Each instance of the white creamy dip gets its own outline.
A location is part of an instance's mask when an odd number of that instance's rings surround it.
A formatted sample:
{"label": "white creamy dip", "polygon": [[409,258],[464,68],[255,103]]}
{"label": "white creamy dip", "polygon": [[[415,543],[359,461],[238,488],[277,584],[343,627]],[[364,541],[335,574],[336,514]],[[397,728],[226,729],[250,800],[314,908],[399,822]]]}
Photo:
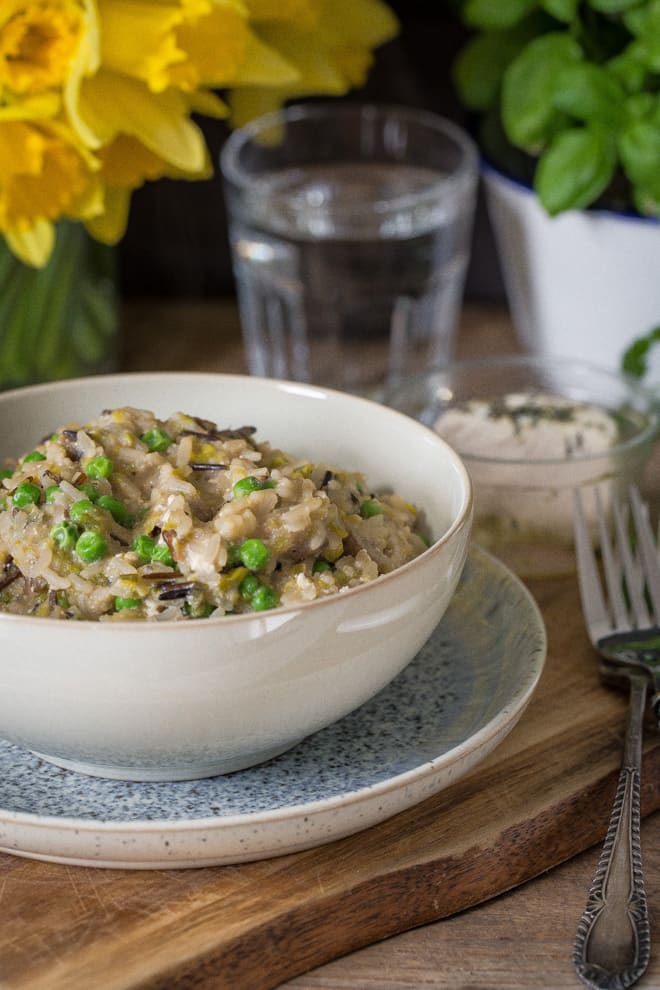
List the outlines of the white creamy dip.
{"label": "white creamy dip", "polygon": [[[618,441],[619,433],[617,424],[610,413],[599,407],[548,394],[522,393],[511,393],[494,400],[471,400],[448,409],[436,422],[435,429],[463,455],[533,461],[544,460],[562,460],[600,453],[612,447]],[[548,468],[548,481],[552,478],[552,468]]]}
{"label": "white creamy dip", "polygon": [[[517,391],[492,400],[476,399],[460,403],[444,412],[434,424],[436,430],[464,458],[475,487],[475,539],[498,554],[520,573],[530,576],[555,571],[557,555],[572,549],[574,487],[603,481],[615,473],[615,465],[608,453],[620,439],[619,423],[607,409],[547,393]],[[594,508],[592,499],[587,504],[587,515],[593,518]]]}

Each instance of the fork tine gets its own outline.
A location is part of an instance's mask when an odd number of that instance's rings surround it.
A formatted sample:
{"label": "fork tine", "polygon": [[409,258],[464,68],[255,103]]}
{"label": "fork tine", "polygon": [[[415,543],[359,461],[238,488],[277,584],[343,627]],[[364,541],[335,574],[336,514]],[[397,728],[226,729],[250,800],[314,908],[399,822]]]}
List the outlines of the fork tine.
{"label": "fork tine", "polygon": [[603,597],[594,550],[585,516],[581,493],[576,489],[574,523],[578,581],[583,610],[590,637],[595,644],[598,637],[611,627],[611,618]]}
{"label": "fork tine", "polygon": [[595,501],[601,552],[610,607],[613,616],[615,628],[625,628],[629,623],[628,610],[623,592],[622,571],[627,573],[631,562],[626,559],[627,541],[622,536],[622,521],[617,504],[612,497],[612,503],[614,511],[616,556],[613,550],[600,491],[597,487],[594,494]]}
{"label": "fork tine", "polygon": [[653,609],[653,621],[658,624],[660,617],[660,567],[658,563],[657,550],[649,520],[648,506],[642,502],[638,489],[634,486],[630,486],[630,496],[633,518],[639,546],[639,555],[643,568],[647,589]]}
{"label": "fork tine", "polygon": [[[644,579],[642,568],[631,552],[628,525],[628,514],[624,517],[624,513],[619,500],[613,490],[612,507],[613,520],[617,543],[617,547],[620,557],[626,584],[626,588],[630,601],[636,627],[643,628],[651,624],[650,618],[644,595]],[[632,624],[630,620],[626,619],[623,623]]]}

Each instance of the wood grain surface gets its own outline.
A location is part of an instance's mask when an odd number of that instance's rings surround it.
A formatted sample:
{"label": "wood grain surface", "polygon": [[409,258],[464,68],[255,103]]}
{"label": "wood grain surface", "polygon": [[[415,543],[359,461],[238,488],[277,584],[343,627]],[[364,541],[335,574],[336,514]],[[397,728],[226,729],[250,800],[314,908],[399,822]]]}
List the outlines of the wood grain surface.
{"label": "wood grain surface", "polygon": [[[0,929],[0,975],[6,988],[164,988],[203,987],[253,990],[275,986],[322,963],[390,935],[455,914],[518,885],[573,856],[603,838],[619,765],[626,708],[625,697],[599,684],[594,656],[584,636],[574,578],[534,583],[531,588],[542,609],[549,632],[549,657],[539,688],[522,720],[503,744],[471,775],[433,798],[364,833],[310,851],[263,862],[215,869],[139,872],[67,867],[0,856],[3,925]],[[645,815],[660,806],[660,734],[647,732],[642,794]]]}
{"label": "wood grain surface", "polygon": [[[429,800],[368,831],[310,851],[263,862],[211,869],[139,872],[62,866],[0,855],[0,987],[10,990],[124,990],[197,988],[263,990],[286,983],[297,990],[392,990],[433,986],[477,990],[578,985],[567,962],[554,983],[542,972],[544,938],[562,906],[561,870],[579,870],[565,886],[581,911],[591,872],[592,853],[507,896],[508,892],[603,840],[619,767],[626,711],[626,697],[599,684],[596,659],[584,633],[574,577],[530,583],[548,627],[549,653],[544,675],[527,712],[505,742],[466,778]],[[231,324],[213,307],[202,307],[202,315],[167,305],[158,319],[150,307],[132,312],[126,362],[128,367],[241,370],[241,353]],[[649,724],[644,746],[643,814],[660,809],[660,736]],[[477,310],[468,344],[483,354],[483,333],[496,351],[507,338],[507,324]],[[170,335],[180,322],[177,348],[154,349],[160,333]],[[551,882],[554,915],[543,916],[543,887]],[[567,958],[577,915],[574,908],[565,926]],[[417,926],[426,926],[378,945],[371,944]],[[519,964],[537,950],[536,963]],[[522,897],[522,907],[512,908],[513,899]],[[552,937],[565,941],[564,927]],[[658,879],[658,859],[650,861]],[[493,904],[472,908],[495,896]]]}
{"label": "wood grain surface", "polygon": [[[597,863],[598,846],[537,878],[480,906],[369,946],[320,967],[283,984],[281,990],[465,990],[579,990],[582,986],[574,971],[571,955],[575,931]],[[660,945],[660,814],[656,812],[642,822],[642,839],[653,942]],[[660,986],[660,957],[656,948],[646,972],[637,985],[638,990],[657,990]]]}

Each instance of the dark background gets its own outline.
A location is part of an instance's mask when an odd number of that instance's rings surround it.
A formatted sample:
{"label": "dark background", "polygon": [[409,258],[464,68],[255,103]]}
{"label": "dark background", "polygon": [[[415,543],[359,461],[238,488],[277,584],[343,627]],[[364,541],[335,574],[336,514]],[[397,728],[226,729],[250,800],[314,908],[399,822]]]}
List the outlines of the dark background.
{"label": "dark background", "polygon": [[[120,272],[122,293],[126,297],[164,296],[201,299],[233,294],[233,285],[221,183],[218,174],[209,181],[193,182],[164,180],[146,185],[133,195],[128,231],[120,246]],[[375,63],[366,86],[348,95],[347,100],[371,100],[397,103],[423,108],[442,114],[470,129],[471,123],[458,101],[451,82],[451,65],[467,34],[445,0],[389,0],[401,23],[400,36],[376,52]],[[466,298],[474,300],[503,299],[503,290],[491,232],[481,196],[476,217],[471,261],[466,286]],[[226,123],[205,119],[200,122],[215,164],[227,132]]]}

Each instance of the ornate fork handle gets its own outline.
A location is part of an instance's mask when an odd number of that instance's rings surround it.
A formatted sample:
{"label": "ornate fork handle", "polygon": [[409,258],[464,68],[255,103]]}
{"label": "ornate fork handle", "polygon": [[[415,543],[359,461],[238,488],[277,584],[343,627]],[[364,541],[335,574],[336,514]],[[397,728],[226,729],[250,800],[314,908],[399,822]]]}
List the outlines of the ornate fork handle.
{"label": "ornate fork handle", "polygon": [[633,985],[645,971],[650,957],[650,936],[646,898],[643,881],[640,836],[640,780],[642,727],[648,679],[640,674],[631,674],[630,679],[630,709],[622,765],[607,835],[585,909],[577,930],[573,959],[578,974],[584,983],[594,990],[622,990]]}

